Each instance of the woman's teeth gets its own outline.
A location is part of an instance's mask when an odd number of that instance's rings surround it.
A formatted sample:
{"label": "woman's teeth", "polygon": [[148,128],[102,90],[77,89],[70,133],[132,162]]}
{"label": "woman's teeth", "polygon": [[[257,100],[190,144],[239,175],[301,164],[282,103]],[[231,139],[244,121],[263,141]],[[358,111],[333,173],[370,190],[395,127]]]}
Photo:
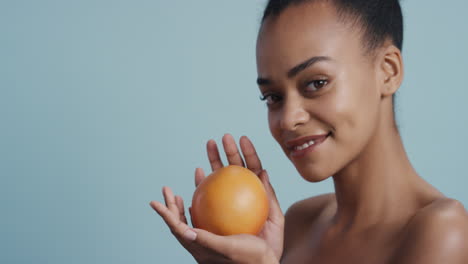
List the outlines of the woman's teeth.
{"label": "woman's teeth", "polygon": [[294,150],[302,150],[316,143],[312,140],[308,142],[303,144],[303,145],[298,146],[294,147]]}

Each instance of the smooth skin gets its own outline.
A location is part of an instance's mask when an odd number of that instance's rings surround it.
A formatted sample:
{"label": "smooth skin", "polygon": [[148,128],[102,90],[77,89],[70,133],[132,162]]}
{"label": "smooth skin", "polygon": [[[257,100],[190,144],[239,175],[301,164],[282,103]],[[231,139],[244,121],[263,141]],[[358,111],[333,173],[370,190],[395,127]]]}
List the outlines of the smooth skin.
{"label": "smooth skin", "polygon": [[[267,18],[260,30],[257,45],[257,65],[260,91],[267,101],[269,127],[272,135],[304,179],[310,182],[318,182],[332,177],[336,193],[326,194],[300,201],[292,205],[286,212],[283,231],[283,216],[265,171],[261,169],[260,162],[250,141],[245,137],[241,138],[240,145],[248,168],[257,173],[267,189],[272,207],[269,219],[262,234],[258,237],[244,235],[221,237],[188,227],[184,218],[182,198],[175,198],[168,188],[163,189],[167,206],[157,202],[150,203],[164,219],[175,235],[199,263],[319,263],[326,264],[359,263],[415,264],[468,263],[468,214],[461,203],[444,195],[418,175],[410,163],[394,120],[392,95],[397,91],[403,81],[403,62],[400,50],[388,41],[371,54],[366,52],[359,27],[339,20],[333,6],[327,0],[291,6],[278,16]],[[286,141],[318,134],[330,134],[325,141],[303,157],[294,156]],[[230,164],[243,164],[232,136],[223,136],[223,144]],[[208,143],[208,156],[213,169],[222,166],[214,140]],[[197,235],[194,241],[183,237],[186,230],[193,230]],[[200,182],[205,175],[197,168],[196,182]],[[313,63],[302,64],[313,57]]]}

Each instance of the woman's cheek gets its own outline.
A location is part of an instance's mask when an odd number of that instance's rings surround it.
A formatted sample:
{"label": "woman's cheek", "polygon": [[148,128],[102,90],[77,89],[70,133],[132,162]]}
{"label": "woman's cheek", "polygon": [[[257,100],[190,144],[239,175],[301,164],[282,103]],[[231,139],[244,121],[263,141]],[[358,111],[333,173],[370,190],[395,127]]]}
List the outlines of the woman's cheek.
{"label": "woman's cheek", "polygon": [[274,139],[279,143],[280,143],[280,137],[281,133],[280,130],[278,117],[275,113],[274,111],[268,110],[268,121],[270,132]]}

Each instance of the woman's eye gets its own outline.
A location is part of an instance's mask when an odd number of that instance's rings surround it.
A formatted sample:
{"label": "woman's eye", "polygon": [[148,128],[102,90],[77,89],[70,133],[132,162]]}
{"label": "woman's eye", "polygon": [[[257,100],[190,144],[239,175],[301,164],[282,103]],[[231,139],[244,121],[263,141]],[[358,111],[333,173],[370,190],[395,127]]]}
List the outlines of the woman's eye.
{"label": "woman's eye", "polygon": [[307,86],[307,87],[312,89],[312,91],[316,91],[322,88],[329,83],[328,82],[327,80],[315,80],[313,81],[308,83]]}
{"label": "woman's eye", "polygon": [[281,97],[277,95],[271,94],[266,94],[261,96],[260,95],[260,100],[265,101],[266,101],[266,104],[269,105],[275,104],[277,102],[281,100]]}

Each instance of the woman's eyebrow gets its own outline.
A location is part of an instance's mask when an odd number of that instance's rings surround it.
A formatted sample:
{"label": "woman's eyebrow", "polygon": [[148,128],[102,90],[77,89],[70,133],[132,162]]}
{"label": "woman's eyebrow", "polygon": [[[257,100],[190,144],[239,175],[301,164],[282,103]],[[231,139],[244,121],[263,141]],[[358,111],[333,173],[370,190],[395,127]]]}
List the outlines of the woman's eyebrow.
{"label": "woman's eyebrow", "polygon": [[[320,62],[321,61],[332,61],[332,58],[327,56],[314,56],[297,65],[290,69],[287,73],[288,78],[292,78],[302,71],[316,63]],[[269,79],[261,77],[257,77],[257,84],[260,86],[264,85],[268,85],[272,83],[273,82]]]}
{"label": "woman's eyebrow", "polygon": [[330,57],[326,56],[317,56],[310,58],[299,64],[290,69],[287,74],[288,78],[292,78],[302,71],[316,63],[322,61],[328,61],[332,60]]}
{"label": "woman's eyebrow", "polygon": [[271,80],[270,80],[266,78],[258,77],[257,80],[257,85],[261,86],[265,85],[269,85],[271,84]]}

